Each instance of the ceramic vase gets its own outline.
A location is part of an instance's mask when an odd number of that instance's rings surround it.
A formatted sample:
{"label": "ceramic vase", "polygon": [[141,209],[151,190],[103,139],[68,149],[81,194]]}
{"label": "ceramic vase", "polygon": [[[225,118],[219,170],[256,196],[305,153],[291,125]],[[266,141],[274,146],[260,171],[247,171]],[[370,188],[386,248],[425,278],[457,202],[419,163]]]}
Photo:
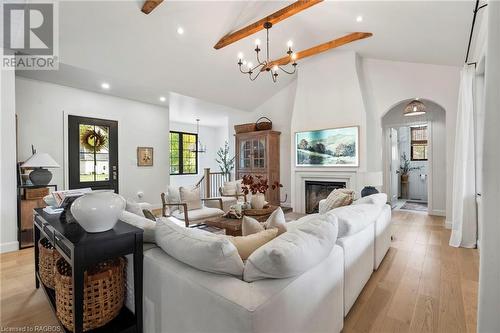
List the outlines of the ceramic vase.
{"label": "ceramic vase", "polygon": [[263,193],[258,193],[251,196],[251,203],[252,209],[263,209],[263,208],[265,205],[265,197]]}
{"label": "ceramic vase", "polygon": [[114,227],[125,208],[126,202],[124,198],[110,190],[104,190],[102,191],[92,191],[75,200],[71,206],[71,212],[73,216],[83,229],[90,233],[95,233],[107,231]]}

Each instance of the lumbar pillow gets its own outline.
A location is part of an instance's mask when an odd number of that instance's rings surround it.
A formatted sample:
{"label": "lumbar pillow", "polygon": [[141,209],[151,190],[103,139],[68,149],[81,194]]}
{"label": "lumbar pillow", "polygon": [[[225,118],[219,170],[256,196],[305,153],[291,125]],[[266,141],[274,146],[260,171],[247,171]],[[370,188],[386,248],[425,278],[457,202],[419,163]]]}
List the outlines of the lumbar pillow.
{"label": "lumbar pillow", "polygon": [[157,222],[156,233],[156,243],[168,254],[172,257],[193,267],[204,271],[221,274],[227,274],[241,277],[243,272],[244,265],[236,248],[229,240],[203,230],[180,226],[166,218],[162,218]]}
{"label": "lumbar pillow", "polygon": [[384,206],[387,202],[387,194],[383,193],[376,193],[378,194],[374,194],[364,197],[360,198],[353,202],[353,204],[374,204],[380,206]]}
{"label": "lumbar pillow", "polygon": [[187,205],[187,209],[190,210],[201,209],[202,207],[202,202],[200,198],[200,188],[198,187],[188,188],[184,187],[180,187],[179,189],[181,202],[186,203]]}
{"label": "lumbar pillow", "polygon": [[244,280],[249,282],[267,278],[286,278],[299,275],[316,265],[328,256],[336,242],[338,229],[336,216],[328,215],[317,215],[316,218],[308,220],[267,243],[253,252],[247,260],[244,271]]}
{"label": "lumbar pillow", "polygon": [[137,215],[125,210],[122,213],[119,219],[122,221],[144,230],[143,237],[143,241],[153,243],[155,242],[155,233],[156,223],[142,216]]}
{"label": "lumbar pillow", "polygon": [[334,189],[325,200],[322,206],[321,214],[325,213],[335,208],[344,206],[352,204],[353,200],[353,194],[349,193],[344,189]]}
{"label": "lumbar pillow", "polygon": [[136,202],[131,200],[127,200],[125,210],[131,213],[135,214],[139,216],[144,217],[141,206]]}
{"label": "lumbar pillow", "polygon": [[246,236],[224,236],[235,245],[242,260],[246,260],[254,251],[263,245],[267,243],[276,237],[279,229],[275,228],[265,230]]}
{"label": "lumbar pillow", "polygon": [[242,222],[242,235],[245,236],[259,232],[267,229],[276,228],[278,229],[278,236],[287,231],[286,220],[283,211],[279,206],[269,217],[266,222],[262,224],[255,219],[244,215]]}

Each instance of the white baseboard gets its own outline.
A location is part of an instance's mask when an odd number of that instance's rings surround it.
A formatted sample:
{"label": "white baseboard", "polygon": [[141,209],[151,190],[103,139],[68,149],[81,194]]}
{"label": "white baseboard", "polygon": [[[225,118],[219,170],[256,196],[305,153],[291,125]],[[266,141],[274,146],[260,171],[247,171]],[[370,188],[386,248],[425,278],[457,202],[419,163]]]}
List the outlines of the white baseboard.
{"label": "white baseboard", "polygon": [[448,229],[452,229],[452,222],[447,220],[445,222],[445,228]]}
{"label": "white baseboard", "polygon": [[16,251],[19,249],[19,245],[18,241],[12,241],[14,242],[10,242],[2,243],[0,245],[0,253],[4,253],[9,252]]}
{"label": "white baseboard", "polygon": [[444,217],[446,216],[446,212],[444,210],[434,209],[429,212],[429,215],[436,216],[440,216]]}

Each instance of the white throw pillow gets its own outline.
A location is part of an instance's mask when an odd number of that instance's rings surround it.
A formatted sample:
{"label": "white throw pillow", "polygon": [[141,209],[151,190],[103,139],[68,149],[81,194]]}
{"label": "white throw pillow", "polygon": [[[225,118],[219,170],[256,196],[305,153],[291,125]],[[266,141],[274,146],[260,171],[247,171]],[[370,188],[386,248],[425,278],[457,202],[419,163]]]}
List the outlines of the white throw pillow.
{"label": "white throw pillow", "polygon": [[155,232],[156,222],[144,217],[142,217],[128,211],[123,211],[121,217],[120,215],[120,220],[127,223],[144,230],[143,237],[143,241],[146,242],[155,243]]}
{"label": "white throw pillow", "polygon": [[126,200],[126,206],[125,211],[127,211],[131,213],[139,216],[144,217],[144,215],[142,211],[142,208],[140,204],[132,200]]}
{"label": "white throw pillow", "polygon": [[317,215],[317,218],[308,220],[296,227],[277,237],[253,252],[246,262],[244,273],[244,280],[248,282],[269,278],[286,278],[300,275],[325,259],[331,252],[336,242],[338,229],[336,216],[328,215]]}
{"label": "white throw pillow", "polygon": [[202,202],[200,198],[200,188],[198,187],[188,188],[184,187],[180,187],[179,189],[181,202],[187,204],[187,209],[190,210],[194,210],[201,209],[202,207]]}
{"label": "white throw pillow", "polygon": [[376,193],[378,194],[374,194],[364,197],[360,198],[354,201],[353,204],[374,204],[380,206],[384,206],[387,202],[387,194],[383,193]]}
{"label": "white throw pillow", "polygon": [[[167,203],[172,204],[180,203],[181,202],[179,188],[175,186],[169,185],[167,188],[167,192],[166,199]],[[167,206],[168,209],[170,213],[174,212],[176,210],[180,209],[179,206]]]}
{"label": "white throw pillow", "polygon": [[262,224],[255,219],[248,216],[244,216],[242,222],[242,235],[245,236],[256,233],[260,232],[267,229],[276,228],[278,229],[278,236],[287,231],[286,220],[283,211],[279,206],[269,217],[266,222]]}
{"label": "white throw pillow", "polygon": [[223,195],[236,195],[237,193],[237,181],[232,181],[230,182],[225,182],[223,186]]}
{"label": "white throw pillow", "polygon": [[200,270],[214,273],[234,275],[241,278],[244,266],[236,247],[229,240],[203,230],[183,227],[176,224],[168,219],[164,218],[159,220],[156,227],[156,243],[170,256],[184,263]]}
{"label": "white throw pillow", "polygon": [[237,236],[221,235],[221,237],[225,237],[233,243],[237,249],[240,256],[242,260],[245,260],[257,249],[273,239],[277,236],[278,230],[275,228],[271,228],[273,229],[264,230],[257,233],[246,236]]}

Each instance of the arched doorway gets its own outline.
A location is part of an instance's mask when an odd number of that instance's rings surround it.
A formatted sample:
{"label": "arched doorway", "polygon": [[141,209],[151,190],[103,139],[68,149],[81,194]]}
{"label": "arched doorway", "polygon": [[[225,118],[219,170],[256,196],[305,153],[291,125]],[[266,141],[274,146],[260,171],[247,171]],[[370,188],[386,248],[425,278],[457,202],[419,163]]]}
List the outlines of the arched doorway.
{"label": "arched doorway", "polygon": [[[418,116],[404,116],[404,108],[413,99],[407,99],[396,103],[382,117],[382,123],[384,139],[383,149],[384,167],[384,187],[394,208],[413,209],[427,212],[431,215],[446,216],[446,116],[444,108],[437,103],[427,99],[418,99],[426,105],[426,114]],[[401,177],[402,167],[405,162],[409,170],[406,177]]]}

